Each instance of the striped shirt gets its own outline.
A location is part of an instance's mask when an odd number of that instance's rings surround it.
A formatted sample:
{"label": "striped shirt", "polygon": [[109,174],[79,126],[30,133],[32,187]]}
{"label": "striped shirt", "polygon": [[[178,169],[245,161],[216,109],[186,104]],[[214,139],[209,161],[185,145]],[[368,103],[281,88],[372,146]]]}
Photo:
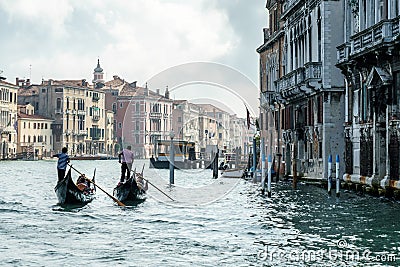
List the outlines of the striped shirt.
{"label": "striped shirt", "polygon": [[55,156],[59,158],[58,159],[57,167],[58,169],[62,169],[65,170],[67,166],[67,164],[69,161],[69,156],[65,153],[60,153]]}

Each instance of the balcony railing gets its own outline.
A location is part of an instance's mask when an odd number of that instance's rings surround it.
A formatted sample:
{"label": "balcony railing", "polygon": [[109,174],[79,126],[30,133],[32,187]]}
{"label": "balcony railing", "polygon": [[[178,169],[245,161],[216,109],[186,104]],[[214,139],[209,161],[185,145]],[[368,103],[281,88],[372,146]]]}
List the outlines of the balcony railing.
{"label": "balcony railing", "polygon": [[150,118],[161,118],[162,117],[162,113],[156,112],[150,112]]}
{"label": "balcony railing", "polygon": [[87,134],[87,130],[79,130],[78,132],[78,136],[86,136]]}
{"label": "balcony railing", "polygon": [[101,98],[97,95],[93,94],[92,99],[92,101],[97,101]]}
{"label": "balcony railing", "polygon": [[99,121],[100,120],[100,116],[98,115],[93,115],[92,118],[94,121]]}
{"label": "balcony railing", "polygon": [[376,24],[360,32],[355,34],[351,37],[349,42],[342,44],[337,47],[337,57],[338,63],[342,63],[348,60],[350,56],[356,55],[365,51],[366,50],[371,50],[375,47],[380,45],[384,43],[389,43],[394,41],[399,36],[400,32],[400,16],[393,19],[383,20]]}

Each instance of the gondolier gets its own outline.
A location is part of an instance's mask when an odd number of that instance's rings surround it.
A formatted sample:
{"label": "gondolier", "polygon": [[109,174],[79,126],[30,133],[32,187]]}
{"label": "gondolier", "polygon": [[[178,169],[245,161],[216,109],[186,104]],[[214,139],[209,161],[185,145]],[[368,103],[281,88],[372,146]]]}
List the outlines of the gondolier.
{"label": "gondolier", "polygon": [[134,156],[132,150],[131,152],[131,147],[130,145],[126,147],[128,148],[123,149],[122,152],[119,153],[119,163],[121,163],[121,175],[120,182],[124,182],[125,178],[126,177],[127,181],[130,177],[130,172],[131,172],[134,159]]}
{"label": "gondolier", "polygon": [[62,148],[62,153],[60,153],[52,156],[58,158],[57,166],[58,174],[58,180],[59,182],[64,179],[67,165],[70,161],[69,157],[67,154],[68,149],[65,147]]}

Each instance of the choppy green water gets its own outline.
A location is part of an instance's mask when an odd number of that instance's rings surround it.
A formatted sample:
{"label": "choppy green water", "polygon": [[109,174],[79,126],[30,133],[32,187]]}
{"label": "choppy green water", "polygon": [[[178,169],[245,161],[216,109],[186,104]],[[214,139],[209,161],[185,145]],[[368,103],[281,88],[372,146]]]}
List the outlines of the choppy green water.
{"label": "choppy green water", "polygon": [[[0,163],[0,265],[7,266],[240,266],[400,266],[399,208],[400,204],[366,196],[362,197],[342,192],[340,199],[329,197],[323,189],[312,186],[299,185],[299,190],[293,191],[289,184],[283,183],[273,187],[273,197],[269,199],[258,194],[258,186],[243,180],[228,194],[214,203],[197,207],[181,207],[160,202],[151,197],[153,188],[148,189],[150,197],[143,203],[136,206],[123,208],[116,206],[110,198],[99,190],[94,201],[82,208],[66,209],[58,206],[54,189],[56,178],[56,161],[22,162],[4,162]],[[110,193],[118,180],[120,166],[114,161],[75,161],[73,167],[91,175],[96,167],[96,182]],[[211,171],[184,173],[177,171],[176,184],[188,187],[209,184],[212,176]],[[160,175],[168,179],[168,170],[144,169],[145,177]],[[137,161],[138,169],[142,166],[145,161]]]}

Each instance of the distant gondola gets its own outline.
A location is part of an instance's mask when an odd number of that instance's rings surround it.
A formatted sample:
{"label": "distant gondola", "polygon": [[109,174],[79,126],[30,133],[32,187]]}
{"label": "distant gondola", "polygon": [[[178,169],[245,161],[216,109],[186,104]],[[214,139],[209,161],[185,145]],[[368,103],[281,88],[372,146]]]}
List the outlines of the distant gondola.
{"label": "distant gondola", "polygon": [[136,181],[135,176],[140,177],[142,176],[139,174],[134,174],[133,176],[124,183],[120,183],[114,188],[113,193],[113,194],[119,201],[124,202],[141,202],[145,200],[146,198],[147,184],[142,183]]}
{"label": "distant gondola", "polygon": [[68,204],[75,205],[86,204],[90,202],[94,199],[95,195],[94,190],[87,191],[83,191],[79,189],[72,179],[71,174],[71,168],[65,177],[62,181],[58,182],[55,188],[55,191],[58,198],[59,204],[70,205]]}

